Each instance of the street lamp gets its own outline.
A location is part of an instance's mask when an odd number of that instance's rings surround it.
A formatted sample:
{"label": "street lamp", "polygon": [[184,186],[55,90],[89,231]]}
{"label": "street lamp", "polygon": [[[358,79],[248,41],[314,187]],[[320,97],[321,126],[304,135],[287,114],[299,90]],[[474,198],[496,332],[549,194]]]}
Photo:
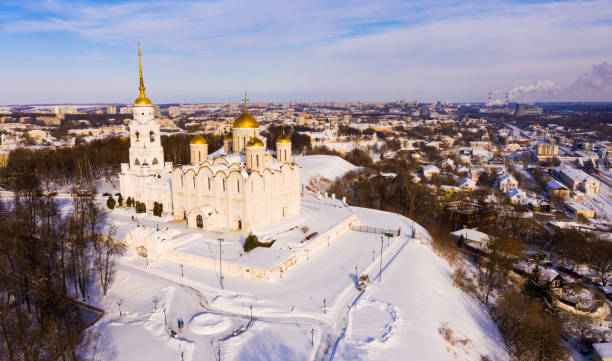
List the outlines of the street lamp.
{"label": "street lamp", "polygon": [[222,265],[222,246],[223,238],[218,238],[219,244],[219,262],[220,278],[220,282],[221,288],[223,291],[224,287],[223,284]]}
{"label": "street lamp", "polygon": [[380,261],[379,279],[380,283],[382,280],[382,260],[383,246],[383,242],[384,238],[385,237],[381,236],[381,244]]}

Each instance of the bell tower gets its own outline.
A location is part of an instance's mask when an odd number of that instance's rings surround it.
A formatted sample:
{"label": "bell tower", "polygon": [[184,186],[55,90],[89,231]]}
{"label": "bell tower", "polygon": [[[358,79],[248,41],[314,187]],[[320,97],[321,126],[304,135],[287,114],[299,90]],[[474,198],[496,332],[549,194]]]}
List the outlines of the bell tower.
{"label": "bell tower", "polygon": [[164,155],[160,137],[160,123],[154,119],[155,107],[149,98],[146,97],[142,70],[140,45],[138,46],[140,86],[139,87],[140,94],[133,104],[133,119],[129,122],[130,136],[129,161],[130,168],[140,169],[147,168],[158,170],[164,168]]}

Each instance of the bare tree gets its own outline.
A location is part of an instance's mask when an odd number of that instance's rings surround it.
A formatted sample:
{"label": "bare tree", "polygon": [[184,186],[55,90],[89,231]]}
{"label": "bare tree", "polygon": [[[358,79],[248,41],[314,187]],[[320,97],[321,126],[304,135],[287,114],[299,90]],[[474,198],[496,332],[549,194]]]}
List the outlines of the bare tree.
{"label": "bare tree", "polygon": [[607,284],[608,277],[612,271],[612,243],[599,239],[595,239],[588,242],[587,251],[587,256],[585,261],[591,270],[600,277],[604,286]]}
{"label": "bare tree", "polygon": [[103,292],[103,295],[106,296],[108,289],[113,277],[115,269],[115,257],[124,253],[125,251],[125,247],[123,243],[114,238],[116,231],[115,226],[110,226],[108,229],[107,234],[100,236],[97,249],[96,250],[95,266]]}

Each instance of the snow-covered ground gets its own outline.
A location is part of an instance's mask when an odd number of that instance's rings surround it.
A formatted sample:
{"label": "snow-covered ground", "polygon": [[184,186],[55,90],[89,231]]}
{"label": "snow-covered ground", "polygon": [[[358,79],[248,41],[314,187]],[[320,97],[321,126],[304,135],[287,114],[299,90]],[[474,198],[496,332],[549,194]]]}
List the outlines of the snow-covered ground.
{"label": "snow-covered ground", "polygon": [[[452,286],[450,267],[430,249],[425,231],[407,218],[391,213],[360,208],[351,208],[362,224],[402,230],[402,235],[382,242],[382,282],[376,280],[363,294],[356,290],[357,276],[367,272],[373,279],[378,275],[381,244],[380,235],[350,231],[313,254],[309,261],[291,268],[282,278],[268,281],[242,279],[226,275],[221,291],[218,272],[185,265],[182,271],[178,264],[166,260],[148,261],[138,256],[125,256],[120,260],[115,281],[108,295],[98,301],[107,313],[92,329],[99,334],[96,351],[90,355],[93,360],[158,360],[179,359],[182,351],[185,360],[214,360],[220,351],[223,360],[383,360],[401,359],[422,360],[478,360],[481,355],[488,355],[491,360],[508,360],[494,324],[478,303]],[[178,331],[177,318],[184,320],[185,328],[176,338],[170,337],[164,323],[164,308],[169,328]],[[444,321],[453,331],[453,338],[449,343],[437,331]],[[160,300],[156,311],[153,302],[154,295]],[[234,332],[248,326],[246,330],[234,337]],[[410,238],[413,226],[418,239]],[[251,305],[254,320],[249,324]]]}
{"label": "snow-covered ground", "polygon": [[341,157],[330,155],[311,155],[307,156],[295,156],[294,160],[302,167],[301,172],[301,184],[307,184],[311,178],[318,174],[327,179],[333,181],[337,178],[342,176],[349,171],[356,170],[360,168],[348,162]]}

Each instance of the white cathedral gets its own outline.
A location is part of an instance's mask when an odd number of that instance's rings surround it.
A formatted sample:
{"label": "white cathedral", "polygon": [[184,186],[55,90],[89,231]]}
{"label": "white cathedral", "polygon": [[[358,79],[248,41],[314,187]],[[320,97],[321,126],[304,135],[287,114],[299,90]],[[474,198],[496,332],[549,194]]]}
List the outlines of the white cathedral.
{"label": "white cathedral", "polygon": [[172,214],[175,220],[186,220],[188,227],[206,230],[224,230],[247,231],[276,222],[286,217],[299,214],[301,206],[300,181],[300,167],[292,159],[291,140],[283,134],[276,142],[276,153],[266,149],[266,139],[261,137],[258,122],[247,112],[246,97],[242,114],[234,120],[231,132],[224,137],[223,148],[209,154],[207,140],[198,134],[190,142],[190,165],[176,165],[164,161],[164,153],[160,137],[160,125],[154,116],[154,104],[146,97],[142,74],[141,53],[139,49],[140,94],[133,104],[133,118],[129,124],[130,137],[129,162],[121,164],[120,191],[125,200],[130,197],[145,204],[148,210],[152,209],[155,202],[163,204],[163,214]]}

